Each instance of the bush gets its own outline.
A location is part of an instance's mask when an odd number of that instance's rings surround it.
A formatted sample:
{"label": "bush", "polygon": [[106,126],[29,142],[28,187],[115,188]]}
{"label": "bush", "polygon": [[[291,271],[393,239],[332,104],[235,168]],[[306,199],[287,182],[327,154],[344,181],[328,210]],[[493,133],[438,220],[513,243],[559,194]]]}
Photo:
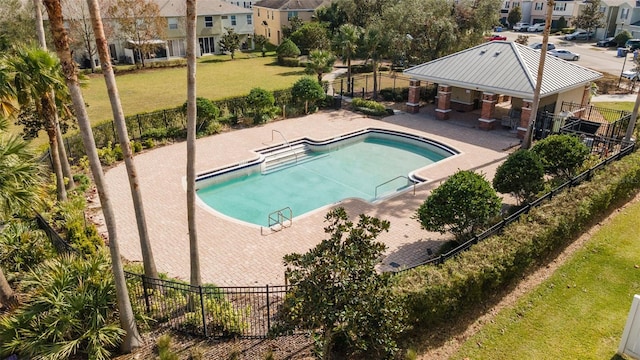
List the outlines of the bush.
{"label": "bush", "polygon": [[50,241],[47,238],[45,233],[37,227],[34,223],[17,219],[11,219],[0,233],[0,263],[7,277],[12,278],[11,273],[18,273],[25,272],[52,257],[55,253]]}
{"label": "bush", "polygon": [[27,294],[27,299],[22,306],[12,313],[0,318],[0,355],[7,356],[13,353],[18,353],[25,357],[33,358],[65,359],[72,356],[100,360],[109,360],[112,351],[116,350],[125,332],[118,326],[116,293],[108,257],[103,251],[95,256],[85,258],[73,256],[64,256],[49,260],[26,274],[20,290]]}
{"label": "bush", "polygon": [[113,147],[111,142],[108,142],[106,146],[97,150],[99,159],[103,165],[108,166],[113,164],[117,161],[118,161],[116,152],[115,151]]}
{"label": "bush", "polygon": [[305,113],[308,113],[308,106],[310,101],[312,106],[315,105],[315,102],[323,99],[326,95],[320,84],[314,79],[310,77],[303,77],[298,80],[292,87],[291,92],[293,99],[305,102]]}
{"label": "bush", "polygon": [[277,47],[276,51],[278,59],[285,58],[297,58],[301,53],[299,48],[290,39],[286,39]]}
{"label": "bush", "polygon": [[[196,132],[200,132],[208,127],[210,123],[215,121],[219,117],[220,113],[220,109],[210,100],[205,98],[197,97],[196,100],[197,115],[197,119]],[[187,103],[185,102],[182,108],[185,115],[187,111]],[[170,137],[177,138],[182,138],[181,136],[177,137],[169,135]],[[183,128],[174,126],[171,128]]]}
{"label": "bush", "polygon": [[296,67],[305,66],[305,65],[301,63],[299,59],[294,57],[281,57],[283,58],[278,58],[278,65],[284,66],[287,67]]}
{"label": "bush", "polygon": [[511,193],[520,203],[532,200],[538,192],[544,189],[544,168],[537,155],[529,150],[519,150],[508,157],[506,161],[499,166],[493,179],[493,186],[498,192],[505,193]]}
{"label": "bush", "polygon": [[493,218],[499,214],[501,207],[501,202],[494,190],[484,176],[470,171],[458,171],[438,187],[431,194],[418,209],[415,217],[420,223],[423,229],[444,233],[449,230],[458,241],[465,240],[471,235],[487,225]]}
{"label": "bush", "polygon": [[254,124],[258,124],[266,122],[271,119],[274,114],[274,107],[275,99],[272,93],[266,90],[259,88],[252,89],[247,97],[247,102],[249,105],[253,114],[253,120]]}
{"label": "bush", "polygon": [[618,45],[619,46],[624,46],[628,40],[632,38],[632,36],[630,32],[626,30],[624,30],[622,31],[616,35],[614,39]]}
{"label": "bush", "polygon": [[578,170],[589,155],[589,148],[579,140],[577,136],[566,134],[560,134],[558,135],[552,135],[544,139],[539,141],[532,147],[531,151],[539,156],[541,162],[544,168],[545,173],[557,177],[561,180],[569,179]]}
{"label": "bush", "polygon": [[362,99],[363,98],[354,98],[352,101],[352,105],[355,110],[363,112],[367,114],[378,116],[382,116],[387,114],[385,106],[375,101]]}
{"label": "bush", "polygon": [[161,140],[167,138],[168,129],[166,128],[153,128],[145,130],[141,135],[142,140],[152,139],[157,140]]}

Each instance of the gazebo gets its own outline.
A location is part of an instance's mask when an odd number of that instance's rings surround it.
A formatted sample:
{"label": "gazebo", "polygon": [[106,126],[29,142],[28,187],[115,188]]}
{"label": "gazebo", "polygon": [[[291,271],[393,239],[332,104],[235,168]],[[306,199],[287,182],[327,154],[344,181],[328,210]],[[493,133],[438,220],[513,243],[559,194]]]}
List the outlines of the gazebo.
{"label": "gazebo", "polygon": [[[407,112],[418,113],[421,81],[437,84],[437,102],[436,115],[438,119],[447,120],[453,110],[460,111],[470,111],[481,108],[481,115],[478,119],[480,129],[493,130],[501,121],[495,118],[495,106],[498,100],[509,100],[511,105],[511,114],[519,114],[519,122],[516,118],[518,137],[524,137],[530,119],[541,51],[514,42],[498,41],[491,41],[405,70],[404,73],[411,78],[407,106]],[[547,111],[554,114],[559,112],[563,102],[577,103],[586,106],[589,101],[592,82],[602,77],[601,73],[547,54],[545,62],[540,94],[539,111]]]}

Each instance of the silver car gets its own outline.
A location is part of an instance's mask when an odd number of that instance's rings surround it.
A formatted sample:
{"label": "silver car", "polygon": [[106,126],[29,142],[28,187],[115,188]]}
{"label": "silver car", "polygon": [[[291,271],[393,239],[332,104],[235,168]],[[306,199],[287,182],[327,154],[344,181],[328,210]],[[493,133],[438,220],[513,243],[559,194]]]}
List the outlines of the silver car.
{"label": "silver car", "polygon": [[564,60],[568,60],[575,61],[579,60],[580,55],[564,49],[556,49],[548,51],[548,54],[559,58]]}

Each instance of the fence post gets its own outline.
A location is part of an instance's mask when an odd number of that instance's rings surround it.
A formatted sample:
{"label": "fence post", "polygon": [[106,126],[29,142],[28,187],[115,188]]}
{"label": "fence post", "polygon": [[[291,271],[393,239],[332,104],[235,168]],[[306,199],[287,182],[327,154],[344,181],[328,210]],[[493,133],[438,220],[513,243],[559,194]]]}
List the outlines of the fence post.
{"label": "fence post", "polygon": [[141,274],[140,277],[141,277],[141,281],[143,288],[143,292],[145,301],[146,311],[148,315],[151,315],[150,301],[147,287],[147,283],[146,278],[144,274]]}
{"label": "fence post", "polygon": [[203,288],[202,286],[198,286],[199,293],[201,306],[201,312],[203,323],[203,332],[205,337],[209,336],[208,335],[207,333],[206,316],[206,312],[204,304]]}
{"label": "fence post", "polygon": [[364,100],[365,96],[365,88],[362,88],[362,97]]}
{"label": "fence post", "polygon": [[267,315],[267,333],[269,332],[271,328],[270,317],[270,301],[269,290],[269,286],[267,283],[266,288],[266,297]]}
{"label": "fence post", "polygon": [[343,91],[344,79],[341,79],[340,82],[340,94],[341,96],[345,93]]}
{"label": "fence post", "polygon": [[114,143],[113,145],[119,141],[117,135],[117,133],[115,129],[115,123],[112,119],[111,124],[113,135]]}
{"label": "fence post", "polygon": [[394,75],[393,80],[393,88],[392,92],[395,96],[396,90],[395,90],[396,88],[396,78]]}
{"label": "fence post", "polygon": [[142,138],[143,130],[139,115],[140,114],[136,114],[136,120],[138,124],[139,130],[140,138]]}
{"label": "fence post", "polygon": [[365,86],[363,90],[363,97],[364,99],[365,88],[368,92],[368,75],[365,75]]}
{"label": "fence post", "polygon": [[439,258],[439,261],[438,262],[440,265],[444,263],[445,262],[445,258],[444,254],[441,254]]}

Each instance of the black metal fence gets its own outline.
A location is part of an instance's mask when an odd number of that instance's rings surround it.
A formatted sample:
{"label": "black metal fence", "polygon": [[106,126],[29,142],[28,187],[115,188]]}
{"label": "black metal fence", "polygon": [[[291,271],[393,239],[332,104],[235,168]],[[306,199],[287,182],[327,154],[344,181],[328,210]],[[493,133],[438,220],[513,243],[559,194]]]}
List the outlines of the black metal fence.
{"label": "black metal fence", "polygon": [[635,144],[631,143],[626,145],[617,153],[607,158],[591,168],[577,175],[568,181],[523,207],[516,212],[505,218],[478,235],[474,235],[470,240],[447,252],[431,258],[425,261],[410,267],[400,269],[395,273],[400,273],[417,267],[431,264],[436,265],[442,264],[447,260],[456,256],[462,252],[467,250],[482,240],[501,233],[505,226],[519,220],[520,216],[528,213],[531,209],[541,205],[544,201],[549,200],[555,195],[568,188],[579,184],[586,180],[590,180],[594,172],[603,168],[610,163],[618,160],[632,153],[635,148]]}
{"label": "black metal fence", "polygon": [[59,254],[68,253],[73,253],[77,251],[65,240],[58,234],[55,230],[43,217],[40,213],[36,213],[35,220],[39,228],[44,231],[47,236],[54,247]]}
{"label": "black metal fence", "polygon": [[240,337],[245,338],[263,338],[268,336],[279,323],[279,315],[287,289],[286,286],[226,287],[206,286],[192,286],[188,284],[174,281],[148,278],[143,275],[125,272],[130,296],[135,311],[161,323],[167,323],[176,330],[199,336],[218,338]]}
{"label": "black metal fence", "polygon": [[[371,97],[374,89],[374,78],[372,74],[359,74],[352,76],[350,80],[346,78],[339,78],[329,83],[328,95],[339,95],[354,97]],[[409,83],[410,79],[400,73],[391,72],[387,73],[379,72],[377,78],[377,87],[379,98],[388,101],[407,101]]]}

